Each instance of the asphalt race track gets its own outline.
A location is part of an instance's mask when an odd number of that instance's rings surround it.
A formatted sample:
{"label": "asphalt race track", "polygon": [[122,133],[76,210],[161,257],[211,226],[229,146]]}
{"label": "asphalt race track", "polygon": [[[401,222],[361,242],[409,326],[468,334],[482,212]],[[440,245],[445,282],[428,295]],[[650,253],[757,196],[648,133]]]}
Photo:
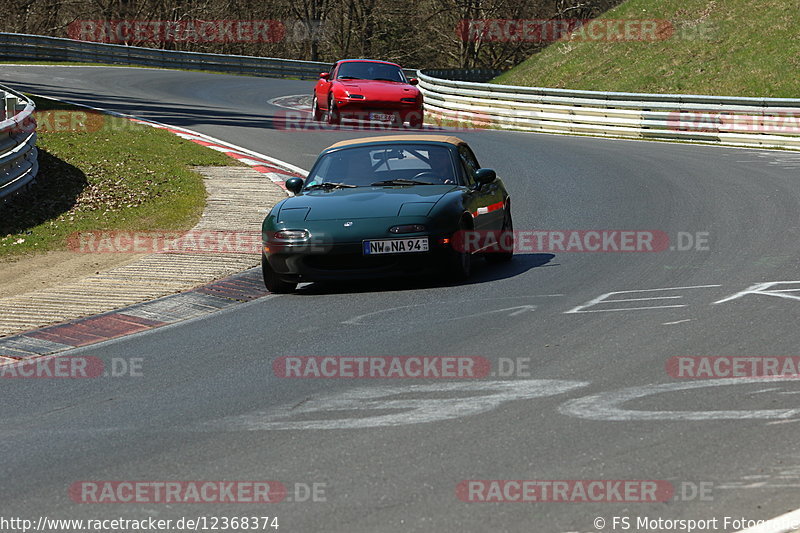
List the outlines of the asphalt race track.
{"label": "asphalt race track", "polygon": [[[436,281],[396,281],[301,287],[297,294],[267,297],[216,314],[62,354],[143,360],[141,377],[86,380],[4,380],[0,387],[1,500],[4,516],[61,518],[277,516],[283,532],[613,532],[613,517],[646,518],[718,519],[718,531],[735,531],[723,518],[769,519],[798,507],[800,384],[790,379],[693,380],[672,378],[664,367],[675,356],[798,356],[800,290],[800,156],[788,152],[491,131],[463,131],[482,164],[496,169],[511,193],[516,230],[652,230],[667,233],[675,249],[651,253],[521,253],[505,266],[478,262],[471,282],[453,286]],[[196,130],[308,169],[319,151],[338,140],[372,134],[352,129],[286,130],[285,111],[266,102],[282,95],[309,94],[314,83],[136,68],[3,66],[0,81],[14,88],[122,112]],[[281,356],[479,356],[491,360],[493,371],[519,358],[530,370],[472,380],[290,379],[275,376],[272,361]],[[286,501],[272,504],[87,504],[71,500],[68,487],[85,480],[277,480],[290,490]],[[672,483],[676,495],[664,502],[463,502],[455,489],[464,480],[660,480]],[[315,483],[320,490],[313,499],[303,492]],[[742,292],[767,281],[759,294]]]}

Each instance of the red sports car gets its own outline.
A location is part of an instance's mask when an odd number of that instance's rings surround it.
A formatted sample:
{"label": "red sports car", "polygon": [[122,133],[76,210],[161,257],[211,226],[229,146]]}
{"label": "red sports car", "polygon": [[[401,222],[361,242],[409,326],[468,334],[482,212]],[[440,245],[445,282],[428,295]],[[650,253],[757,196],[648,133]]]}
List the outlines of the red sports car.
{"label": "red sports car", "polygon": [[339,124],[342,119],[351,119],[388,122],[399,127],[407,121],[411,127],[420,128],[423,122],[423,99],[421,91],[416,87],[419,81],[415,78],[408,79],[399,65],[389,62],[373,60],[339,60],[328,73],[321,73],[314,90],[312,106],[314,119],[320,121],[326,113],[328,124]]}

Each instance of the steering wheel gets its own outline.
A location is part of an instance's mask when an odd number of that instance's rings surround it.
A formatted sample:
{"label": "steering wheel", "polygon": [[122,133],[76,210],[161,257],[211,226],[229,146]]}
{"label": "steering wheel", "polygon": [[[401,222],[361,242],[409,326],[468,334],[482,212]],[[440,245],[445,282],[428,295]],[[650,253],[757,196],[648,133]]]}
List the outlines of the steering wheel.
{"label": "steering wheel", "polygon": [[441,182],[441,178],[435,173],[431,171],[422,171],[413,176],[412,180],[419,180],[423,178],[427,178],[436,180],[437,181]]}

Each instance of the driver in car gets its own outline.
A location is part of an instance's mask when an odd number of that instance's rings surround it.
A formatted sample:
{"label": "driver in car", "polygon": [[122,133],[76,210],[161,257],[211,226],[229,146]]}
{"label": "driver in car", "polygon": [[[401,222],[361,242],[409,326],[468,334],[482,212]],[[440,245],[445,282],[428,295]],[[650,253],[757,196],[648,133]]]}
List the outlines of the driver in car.
{"label": "driver in car", "polygon": [[449,158],[446,154],[440,154],[445,157],[437,157],[437,154],[432,153],[428,163],[431,165],[431,173],[437,177],[442,184],[456,184],[453,174],[452,165]]}
{"label": "driver in car", "polygon": [[375,175],[369,152],[365,152],[350,154],[346,160],[347,169],[345,182],[355,185],[364,186],[369,185],[375,181]]}

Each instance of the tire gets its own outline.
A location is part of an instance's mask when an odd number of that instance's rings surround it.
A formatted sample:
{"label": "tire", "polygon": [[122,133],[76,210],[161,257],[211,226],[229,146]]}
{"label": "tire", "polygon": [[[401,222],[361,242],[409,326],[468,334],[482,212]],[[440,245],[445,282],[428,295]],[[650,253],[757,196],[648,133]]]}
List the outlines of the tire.
{"label": "tire", "polygon": [[510,245],[510,250],[501,252],[490,252],[485,255],[487,261],[494,263],[498,263],[511,261],[513,257],[514,240],[513,227],[510,204],[508,204],[504,210],[504,216],[503,225],[500,234],[500,242],[502,243],[506,242],[505,235],[509,231],[511,236],[507,238]]}
{"label": "tire", "polygon": [[340,125],[341,119],[338,110],[337,110],[333,100],[331,99],[329,102],[327,114],[327,123],[330,125]]}
{"label": "tire", "polygon": [[314,121],[321,121],[323,115],[322,111],[319,107],[318,102],[316,95],[312,99],[312,116]]}
{"label": "tire", "polygon": [[265,255],[262,254],[262,273],[265,286],[271,293],[278,294],[285,294],[293,292],[296,289],[297,283],[289,282],[284,281],[278,277],[274,270],[270,267]]}
{"label": "tire", "polygon": [[403,121],[399,114],[394,114],[393,117],[389,123],[389,127],[392,128],[402,128],[403,126]]}
{"label": "tire", "polygon": [[[465,281],[470,277],[472,269],[472,254],[467,251],[460,252],[456,250],[451,250],[446,267],[446,273],[451,281],[461,282]],[[462,220],[459,225],[459,231],[469,231],[472,229],[466,221]]]}
{"label": "tire", "polygon": [[410,128],[417,129],[421,129],[423,125],[424,120],[421,111],[419,114],[415,113],[409,114],[409,124]]}

